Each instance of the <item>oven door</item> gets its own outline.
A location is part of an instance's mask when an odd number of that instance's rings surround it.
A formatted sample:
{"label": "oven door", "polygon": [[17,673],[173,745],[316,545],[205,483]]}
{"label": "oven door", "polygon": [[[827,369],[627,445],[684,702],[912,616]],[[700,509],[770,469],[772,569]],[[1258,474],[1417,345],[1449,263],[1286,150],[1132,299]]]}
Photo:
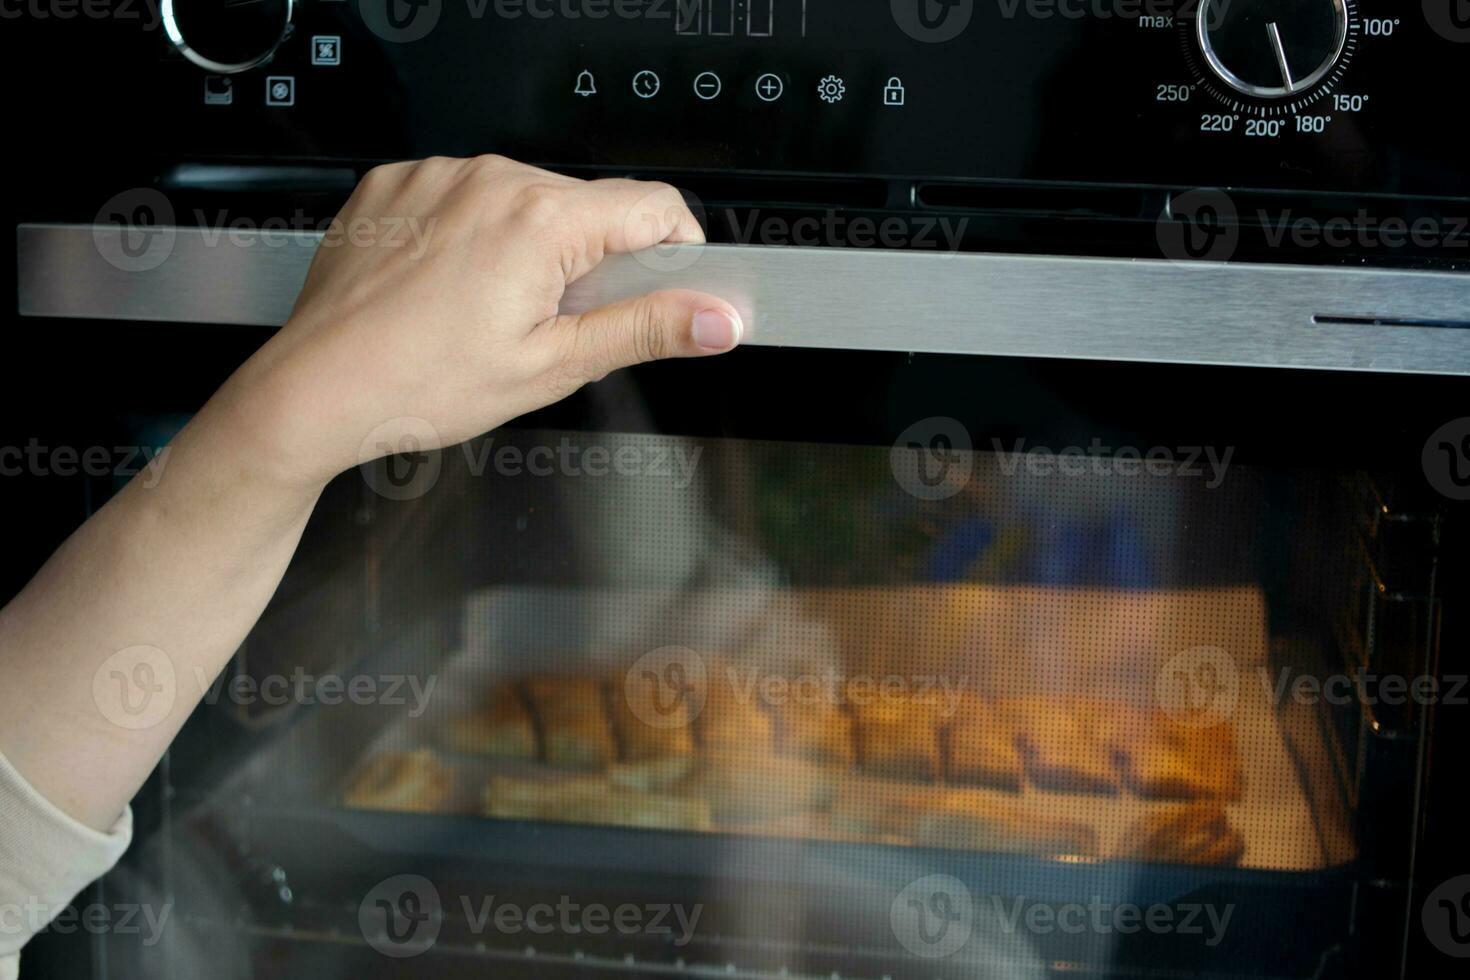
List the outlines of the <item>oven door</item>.
{"label": "oven door", "polygon": [[[144,913],[90,943],[97,976],[583,976],[1414,977],[1469,951],[1460,919],[1468,881],[1455,875],[1445,786],[1463,777],[1443,738],[1464,726],[1460,615],[1466,487],[1464,279],[1429,273],[710,247],[624,257],[576,286],[568,309],[671,283],[721,291],[744,305],[753,343],[725,357],[623,370],[558,405],[442,453],[405,452],[344,475],[329,488],[279,593],[137,803],[140,836],[125,863],[81,900]],[[150,332],[284,319],[311,248],[205,246],[180,229],[170,263],[120,270],[106,229],[28,225],[19,233],[21,323],[58,328],[46,315],[101,320],[141,369]],[[199,394],[178,389],[107,421],[141,443]],[[77,946],[76,935],[39,941],[32,963]]]}

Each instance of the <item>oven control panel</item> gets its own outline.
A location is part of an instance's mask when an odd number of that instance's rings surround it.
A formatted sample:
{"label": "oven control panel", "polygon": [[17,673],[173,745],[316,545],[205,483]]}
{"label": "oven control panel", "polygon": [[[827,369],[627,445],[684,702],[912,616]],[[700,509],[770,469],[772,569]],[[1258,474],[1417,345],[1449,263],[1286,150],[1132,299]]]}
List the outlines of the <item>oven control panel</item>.
{"label": "oven control panel", "polygon": [[[1384,0],[669,0],[159,0],[158,17],[94,25],[93,38],[121,67],[113,85],[70,103],[67,110],[127,129],[147,148],[174,159],[255,158],[379,160],[427,155],[499,152],[548,165],[977,180],[1070,182],[1462,197],[1465,192],[1457,107],[1470,48],[1470,19],[1457,19],[1455,2],[1407,4]],[[40,49],[77,40],[39,21],[31,38]]]}

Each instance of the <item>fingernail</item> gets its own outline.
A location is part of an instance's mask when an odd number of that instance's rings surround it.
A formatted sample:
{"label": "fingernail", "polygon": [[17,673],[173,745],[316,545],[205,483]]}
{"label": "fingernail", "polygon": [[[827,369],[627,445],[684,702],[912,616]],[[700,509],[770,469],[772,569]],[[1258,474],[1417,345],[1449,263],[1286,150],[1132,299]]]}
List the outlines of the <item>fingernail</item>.
{"label": "fingernail", "polygon": [[692,327],[692,336],[695,343],[702,349],[714,351],[725,351],[739,344],[743,326],[738,318],[720,310],[704,310],[694,315]]}

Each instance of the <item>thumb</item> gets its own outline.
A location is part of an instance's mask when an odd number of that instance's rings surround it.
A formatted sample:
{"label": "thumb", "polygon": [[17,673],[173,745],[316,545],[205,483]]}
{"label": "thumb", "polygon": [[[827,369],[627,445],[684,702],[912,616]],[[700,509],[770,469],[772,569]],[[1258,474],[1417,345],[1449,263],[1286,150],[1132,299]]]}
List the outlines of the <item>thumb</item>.
{"label": "thumb", "polygon": [[587,377],[599,378],[614,370],[639,363],[666,358],[701,356],[725,352],[739,344],[744,329],[741,317],[730,303],[707,294],[688,290],[664,290],[612,303],[580,314],[558,316],[545,326],[559,348],[572,362],[566,366]]}

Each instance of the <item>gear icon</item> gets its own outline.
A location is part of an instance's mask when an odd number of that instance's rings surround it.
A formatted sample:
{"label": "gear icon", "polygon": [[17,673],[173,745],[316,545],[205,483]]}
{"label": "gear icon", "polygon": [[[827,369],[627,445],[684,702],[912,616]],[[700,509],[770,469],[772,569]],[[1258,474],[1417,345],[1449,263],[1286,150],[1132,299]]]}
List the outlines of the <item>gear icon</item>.
{"label": "gear icon", "polygon": [[822,78],[817,88],[820,98],[829,104],[841,101],[845,94],[845,85],[842,79],[833,75],[829,75]]}

